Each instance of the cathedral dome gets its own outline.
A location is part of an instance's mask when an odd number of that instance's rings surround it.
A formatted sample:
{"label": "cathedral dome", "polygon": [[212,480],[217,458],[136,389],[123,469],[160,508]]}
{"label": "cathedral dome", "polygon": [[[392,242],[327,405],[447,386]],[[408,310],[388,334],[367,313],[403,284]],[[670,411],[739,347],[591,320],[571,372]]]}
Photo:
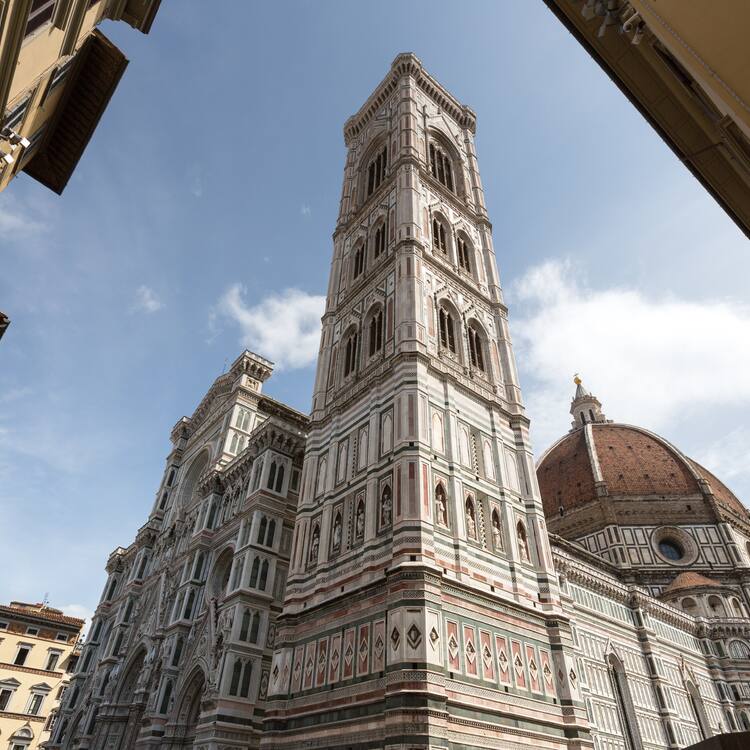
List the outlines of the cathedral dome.
{"label": "cathedral dome", "polygon": [[749,523],[748,511],[735,495],[710,472],[688,457],[660,436],[640,427],[612,422],[603,416],[600,403],[579,384],[570,410],[574,417],[573,429],[544,453],[537,465],[537,474],[546,517],[558,525],[563,517],[573,512],[585,526],[582,509],[606,506],[602,513],[617,516],[626,503],[628,516],[639,515],[645,522],[650,512],[658,522],[673,520],[665,517],[671,506],[676,513],[706,516],[727,516],[742,523]]}

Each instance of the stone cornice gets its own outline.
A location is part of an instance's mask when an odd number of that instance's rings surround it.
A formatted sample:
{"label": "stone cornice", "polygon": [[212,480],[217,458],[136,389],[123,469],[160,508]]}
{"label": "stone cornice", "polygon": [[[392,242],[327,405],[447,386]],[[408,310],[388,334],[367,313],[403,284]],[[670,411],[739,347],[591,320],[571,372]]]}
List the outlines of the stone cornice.
{"label": "stone cornice", "polygon": [[412,53],[401,53],[394,60],[388,73],[357,113],[348,119],[344,127],[344,138],[347,146],[358,136],[397,87],[399,79],[408,76],[414,78],[420,90],[427,94],[437,105],[454,119],[461,127],[474,133],[476,128],[476,116],[472,110],[459,102],[440,84],[426,72],[420,60]]}

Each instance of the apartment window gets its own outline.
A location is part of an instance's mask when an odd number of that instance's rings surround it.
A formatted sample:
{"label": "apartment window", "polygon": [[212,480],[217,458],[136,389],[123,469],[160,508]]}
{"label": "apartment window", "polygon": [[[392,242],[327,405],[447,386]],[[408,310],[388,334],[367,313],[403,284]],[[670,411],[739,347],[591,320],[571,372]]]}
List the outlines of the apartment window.
{"label": "apartment window", "polygon": [[30,9],[24,36],[28,36],[50,20],[53,14],[56,0],[32,0],[31,9]]}
{"label": "apartment window", "polygon": [[7,630],[8,628],[8,622],[4,621],[0,621],[0,630]]}
{"label": "apartment window", "polygon": [[19,645],[14,661],[14,665],[20,666],[24,666],[32,647],[29,645]]}
{"label": "apartment window", "polygon": [[68,638],[67,634],[63,633],[57,633],[56,636],[56,640],[62,642],[67,642]]}
{"label": "apartment window", "polygon": [[59,660],[61,656],[61,652],[57,651],[50,651],[48,657],[46,665],[44,670],[50,671],[54,671],[58,664]]}
{"label": "apartment window", "polygon": [[26,713],[36,716],[39,715],[44,698],[44,695],[40,693],[33,693],[29,703],[29,705]]}
{"label": "apartment window", "polygon": [[77,666],[79,658],[79,654],[75,654],[70,657],[67,664],[66,672],[70,673],[74,672]]}
{"label": "apartment window", "polygon": [[0,690],[0,711],[5,711],[9,704],[11,698],[13,694],[13,690],[5,688]]}
{"label": "apartment window", "polygon": [[26,634],[32,636],[37,636],[39,633],[39,629],[40,628],[28,626],[26,630]]}

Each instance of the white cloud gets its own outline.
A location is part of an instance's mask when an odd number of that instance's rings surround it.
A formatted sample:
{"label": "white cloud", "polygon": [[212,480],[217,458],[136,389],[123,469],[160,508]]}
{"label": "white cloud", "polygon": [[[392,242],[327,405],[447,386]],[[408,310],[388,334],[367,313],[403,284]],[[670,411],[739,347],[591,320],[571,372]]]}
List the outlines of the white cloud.
{"label": "white cloud", "polygon": [[16,202],[3,196],[2,202],[0,204],[0,236],[7,237],[15,237],[19,238],[45,231],[48,227],[42,220],[33,216]]}
{"label": "white cloud", "polygon": [[221,315],[237,323],[241,330],[241,344],[274,361],[279,368],[296,368],[308,366],[316,360],[320,335],[320,319],[324,311],[325,296],[311,295],[297,289],[287,289],[280,293],[269,296],[252,306],[246,304],[244,299],[245,289],[236,283],[226,291],[217,304],[212,317]]}
{"label": "white cloud", "polygon": [[301,209],[301,215],[305,217],[307,217],[311,216],[311,207],[307,204],[302,204]]}
{"label": "white cloud", "polygon": [[639,292],[628,288],[589,289],[569,262],[550,261],[530,269],[510,290],[510,297],[518,303],[511,327],[526,377],[528,409],[533,425],[537,454],[569,428],[568,408],[573,391],[572,373],[580,372],[586,385],[602,400],[606,416],[657,430],[697,407],[750,405],[750,309],[729,301],[688,301],[668,295],[651,300]]}
{"label": "white cloud", "polygon": [[166,307],[153,290],[147,286],[141,285],[136,289],[135,296],[135,300],[131,309],[134,312],[154,313]]}
{"label": "white cloud", "polygon": [[697,460],[722,480],[731,484],[731,480],[747,476],[750,471],[750,428],[740,426],[722,436],[698,454]]}

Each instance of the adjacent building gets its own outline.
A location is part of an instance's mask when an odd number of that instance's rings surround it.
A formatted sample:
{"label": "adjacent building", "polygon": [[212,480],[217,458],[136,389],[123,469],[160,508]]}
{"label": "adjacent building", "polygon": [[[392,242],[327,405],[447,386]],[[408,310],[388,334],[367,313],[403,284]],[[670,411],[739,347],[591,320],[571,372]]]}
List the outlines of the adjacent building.
{"label": "adjacent building", "polygon": [[79,652],[79,642],[84,624],[83,620],[64,615],[62,611],[43,604],[12,602],[7,606],[0,606],[0,746],[9,750],[33,750],[48,739],[55,725],[59,703],[75,670]]}
{"label": "adjacent building", "polygon": [[714,0],[710,4],[680,0],[543,0],[654,128],[679,158],[745,233],[750,237],[750,54],[747,43],[747,30],[750,25],[750,5],[744,0]]}
{"label": "adjacent building", "polygon": [[150,515],[131,545],[113,551],[101,600],[49,748],[120,750],[135,748],[397,750],[675,750],[716,735],[750,729],[750,518],[743,504],[719,480],[656,434],[606,420],[599,401],[579,383],[571,407],[573,428],[534,464],[475,148],[475,114],[436,81],[413,54],[402,54],[344,131],[347,156],[310,417],[301,414],[261,393],[272,363],[246,351],[218,378],[191,417],[179,420]]}
{"label": "adjacent building", "polygon": [[103,19],[122,20],[144,33],[148,33],[161,0],[8,0],[0,5],[0,192],[22,170],[56,193],[63,191],[114,92],[127,64],[126,56],[96,27]]}

